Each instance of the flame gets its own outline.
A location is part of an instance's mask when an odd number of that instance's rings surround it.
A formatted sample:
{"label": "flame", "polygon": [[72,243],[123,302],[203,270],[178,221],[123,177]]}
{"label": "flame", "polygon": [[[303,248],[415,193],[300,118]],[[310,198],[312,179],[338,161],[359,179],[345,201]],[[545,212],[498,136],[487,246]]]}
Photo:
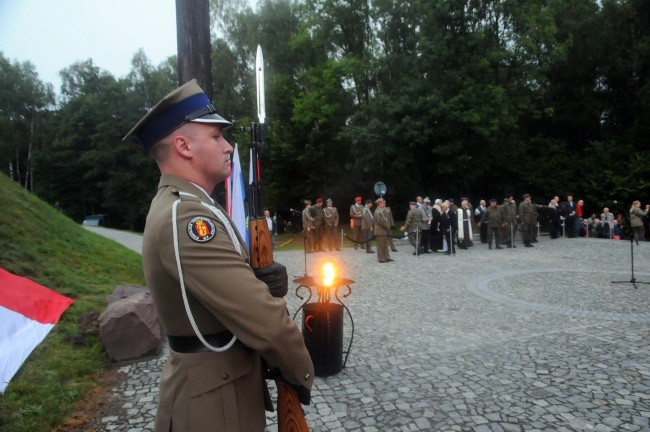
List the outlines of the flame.
{"label": "flame", "polygon": [[324,276],[323,281],[324,286],[329,287],[332,285],[335,277],[335,272],[333,264],[330,262],[328,262],[324,264],[323,268],[323,272]]}

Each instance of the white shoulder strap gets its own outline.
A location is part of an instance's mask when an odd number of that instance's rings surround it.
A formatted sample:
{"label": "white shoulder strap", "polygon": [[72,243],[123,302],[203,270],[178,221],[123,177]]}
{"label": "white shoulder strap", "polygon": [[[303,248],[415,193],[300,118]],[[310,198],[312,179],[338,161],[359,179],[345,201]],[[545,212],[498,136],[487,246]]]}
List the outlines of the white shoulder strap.
{"label": "white shoulder strap", "polygon": [[[215,347],[208,343],[202,335],[196,323],[191,311],[188,301],[180,257],[177,222],[177,209],[178,205],[181,201],[180,197],[173,203],[172,210],[172,224],[175,256],[179,277],[180,284],[183,301],[186,312],[191,325],[198,339],[210,350],[216,352],[223,352],[231,348],[237,339],[234,335],[230,341],[225,345],[221,347]],[[222,212],[214,206],[210,206],[202,202],[202,204],[210,208],[213,212],[224,224],[236,248],[241,256],[241,249],[238,238]],[[180,194],[190,196],[195,196],[181,191]]]}

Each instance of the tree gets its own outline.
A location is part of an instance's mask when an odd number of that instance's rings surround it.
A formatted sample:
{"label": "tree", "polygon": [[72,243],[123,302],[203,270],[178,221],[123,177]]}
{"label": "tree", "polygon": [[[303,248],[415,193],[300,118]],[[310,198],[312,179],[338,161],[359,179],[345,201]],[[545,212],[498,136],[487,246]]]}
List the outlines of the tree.
{"label": "tree", "polygon": [[33,156],[36,148],[44,138],[43,133],[43,126],[49,116],[48,110],[53,107],[54,95],[51,84],[45,84],[39,80],[34,65],[29,62],[20,63],[16,62],[12,63],[0,53],[0,157],[2,169],[8,169],[8,175],[31,191],[34,186]]}

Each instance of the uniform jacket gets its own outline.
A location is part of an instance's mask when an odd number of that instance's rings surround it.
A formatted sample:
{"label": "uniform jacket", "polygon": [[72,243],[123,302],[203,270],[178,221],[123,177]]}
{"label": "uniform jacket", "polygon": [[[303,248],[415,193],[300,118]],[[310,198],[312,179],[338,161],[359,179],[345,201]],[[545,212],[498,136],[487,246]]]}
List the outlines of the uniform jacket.
{"label": "uniform jacket", "polygon": [[522,202],[519,206],[519,218],[522,223],[527,223],[534,224],[536,221],[537,213],[536,215],[537,206],[531,203]]}
{"label": "uniform jacket", "polygon": [[483,223],[487,222],[488,227],[500,227],[505,221],[502,211],[499,206],[494,207],[488,206],[484,215]]}
{"label": "uniform jacket", "polygon": [[387,215],[389,222],[391,228],[395,226],[395,224],[391,209],[389,208],[391,207],[386,206],[384,209],[384,210]]}
{"label": "uniform jacket", "polygon": [[362,229],[365,230],[372,230],[373,228],[374,222],[374,218],[371,209],[366,206],[363,209]]}
{"label": "uniform jacket", "polygon": [[310,209],[312,213],[311,213],[314,219],[314,227],[317,228],[323,226],[324,220],[324,211],[322,206],[315,205],[310,208]]}
{"label": "uniform jacket", "polygon": [[386,210],[386,208],[382,209],[378,207],[374,213],[374,235],[388,235],[391,227],[390,224],[389,214]]}
{"label": "uniform jacket", "polygon": [[224,352],[179,353],[172,350],[161,379],[159,404],[155,425],[155,431],[263,431],[265,427],[264,398],[265,387],[260,366],[260,356],[279,369],[290,383],[311,388],[313,377],[313,366],[299,329],[287,314],[285,300],[270,296],[267,285],[257,279],[247,263],[248,255],[245,245],[223,209],[213,203],[204,190],[175,176],[162,175],[158,190],[151,204],[144,233],[142,257],[146,281],[166,332],[174,336],[195,336],[184,303],[182,289],[184,285],[190,311],[201,334],[209,334],[228,330],[238,338],[233,346]]}
{"label": "uniform jacket", "polygon": [[517,209],[516,204],[511,203],[513,202],[507,202],[509,203],[505,203],[499,208],[501,208],[503,213],[505,222],[514,224],[517,220]]}
{"label": "uniform jacket", "polygon": [[405,225],[408,232],[415,232],[418,227],[421,231],[425,227],[426,223],[424,219],[425,215],[417,207],[413,209],[409,209],[406,218]]}
{"label": "uniform jacket", "polygon": [[308,229],[313,229],[315,228],[314,217],[313,217],[311,212],[311,208],[309,209],[304,209],[302,212],[302,216],[303,230],[305,231]]}
{"label": "uniform jacket", "polygon": [[364,206],[356,203],[350,206],[350,217],[356,219],[356,223],[360,223],[363,216],[363,212]]}
{"label": "uniform jacket", "polygon": [[337,208],[332,206],[333,207],[324,207],[323,209],[325,225],[328,226],[334,226],[334,227],[338,226],[339,222],[339,217],[338,213]]}

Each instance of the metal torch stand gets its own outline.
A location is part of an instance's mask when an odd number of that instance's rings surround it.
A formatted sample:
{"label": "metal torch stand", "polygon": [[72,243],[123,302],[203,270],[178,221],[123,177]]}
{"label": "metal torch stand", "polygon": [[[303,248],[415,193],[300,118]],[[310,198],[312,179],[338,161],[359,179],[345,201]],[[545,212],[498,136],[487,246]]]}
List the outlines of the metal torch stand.
{"label": "metal torch stand", "polygon": [[[322,279],[306,276],[294,280],[294,283],[299,284],[296,290],[296,296],[303,302],[293,315],[294,322],[299,311],[303,310],[302,331],[306,346],[310,354],[314,366],[315,374],[322,377],[337,374],[346,365],[352,344],[354,333],[354,323],[349,309],[341,300],[339,296],[339,290],[346,287],[347,291],[341,296],[346,299],[352,292],[350,285],[355,281],[336,277],[330,287],[323,286]],[[351,326],[351,332],[347,351],[343,351],[343,312],[344,308],[350,318]],[[303,287],[310,293],[306,300],[298,293]],[[318,299],[310,303],[315,287]],[[332,302],[330,298],[332,290],[337,302]]]}

